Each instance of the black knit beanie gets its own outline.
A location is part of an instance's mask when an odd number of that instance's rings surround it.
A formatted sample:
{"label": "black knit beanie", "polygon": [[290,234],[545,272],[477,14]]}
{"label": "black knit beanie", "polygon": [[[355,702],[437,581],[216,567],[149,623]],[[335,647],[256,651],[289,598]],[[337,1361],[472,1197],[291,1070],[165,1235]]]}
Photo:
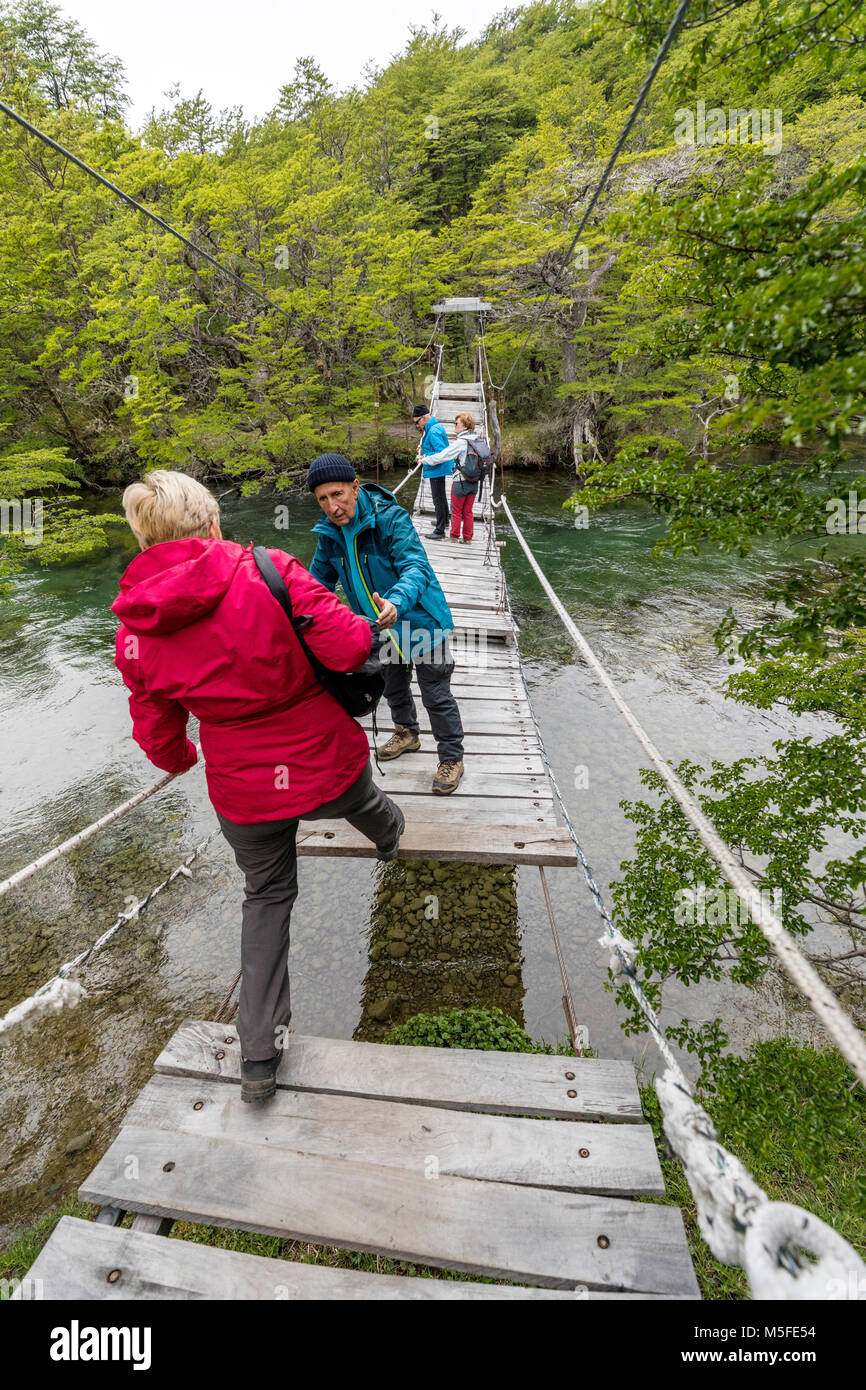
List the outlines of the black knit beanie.
{"label": "black knit beanie", "polygon": [[430,410],[429,406],[421,404],[417,404],[413,410],[413,419],[417,420],[429,414]]}
{"label": "black knit beanie", "polygon": [[353,467],[344,456],[338,453],[325,453],[314,459],[309,468],[307,476],[307,487],[312,494],[320,484],[332,482],[354,481],[357,475]]}

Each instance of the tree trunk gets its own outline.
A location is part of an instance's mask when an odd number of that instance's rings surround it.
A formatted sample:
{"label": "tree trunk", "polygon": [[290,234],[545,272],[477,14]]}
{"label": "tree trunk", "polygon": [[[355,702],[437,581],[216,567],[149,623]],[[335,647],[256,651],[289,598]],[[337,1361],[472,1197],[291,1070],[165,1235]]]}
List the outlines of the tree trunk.
{"label": "tree trunk", "polygon": [[[563,346],[563,380],[565,384],[574,383],[578,378],[577,367],[577,335],[584,326],[591,297],[598,284],[616,262],[616,253],[610,253],[602,264],[595,269],[578,289],[573,300],[568,325],[568,336]],[[598,400],[595,392],[591,392],[574,400],[571,415],[571,428],[572,450],[575,473],[582,478],[588,458],[598,457],[597,439],[598,435],[597,405]]]}

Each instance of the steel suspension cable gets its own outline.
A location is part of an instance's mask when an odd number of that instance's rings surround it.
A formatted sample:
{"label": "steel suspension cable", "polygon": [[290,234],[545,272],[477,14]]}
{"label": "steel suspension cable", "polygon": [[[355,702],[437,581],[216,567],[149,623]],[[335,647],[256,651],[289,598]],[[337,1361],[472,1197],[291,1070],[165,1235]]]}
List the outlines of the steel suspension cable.
{"label": "steel suspension cable", "polygon": [[496,385],[489,376],[491,389],[504,390],[521,359],[528,343],[533,334],[562,274],[597,203],[609,180],[610,176],[648,94],[684,19],[690,0],[681,0],[663,41],[631,110],[612,153],[576,231],[561,261],[546,295],[534,318],[503,382]]}
{"label": "steel suspension cable", "polygon": [[[259,298],[263,303],[283,316],[290,322],[294,321],[293,315],[259,288],[225,265],[203,247],[194,242],[170,223],[126,192],[74,153],[0,99],[0,111],[31,135],[76,166],[111,192],[122,201],[146,217],[163,231],[177,239],[195,254],[203,258],[222,274],[244,290]],[[400,367],[379,375],[370,374],[361,364],[355,364],[372,380],[382,380],[401,373],[424,357],[435,337],[441,318],[439,314],[428,342],[417,357]]]}

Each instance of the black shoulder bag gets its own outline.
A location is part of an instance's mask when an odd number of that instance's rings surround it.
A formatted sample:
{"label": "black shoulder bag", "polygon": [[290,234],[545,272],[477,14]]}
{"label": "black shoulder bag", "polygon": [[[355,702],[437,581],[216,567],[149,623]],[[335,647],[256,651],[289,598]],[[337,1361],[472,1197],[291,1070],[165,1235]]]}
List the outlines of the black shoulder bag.
{"label": "black shoulder bag", "polygon": [[[318,681],[340,704],[349,715],[359,719],[370,713],[375,718],[376,705],[384,692],[384,678],[379,661],[372,657],[355,672],[336,671],[324,665],[310,649],[303,635],[303,630],[315,622],[311,614],[295,616],[288,587],[264,547],[258,546],[253,549],[253,558],[263,580],[286,614]],[[379,633],[378,624],[372,624],[374,643]]]}

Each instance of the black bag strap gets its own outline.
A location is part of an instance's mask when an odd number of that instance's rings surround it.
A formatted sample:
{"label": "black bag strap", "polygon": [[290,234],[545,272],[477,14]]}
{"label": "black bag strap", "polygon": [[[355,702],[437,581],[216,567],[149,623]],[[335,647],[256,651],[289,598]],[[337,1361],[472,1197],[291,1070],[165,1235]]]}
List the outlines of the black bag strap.
{"label": "black bag strap", "polygon": [[316,660],[311,653],[303,636],[303,630],[313,622],[311,615],[295,616],[290,593],[288,587],[268,554],[267,549],[262,546],[255,546],[252,552],[254,561],[263,580],[274,598],[278,601],[285,612],[297,635],[304,652],[314,665]]}

